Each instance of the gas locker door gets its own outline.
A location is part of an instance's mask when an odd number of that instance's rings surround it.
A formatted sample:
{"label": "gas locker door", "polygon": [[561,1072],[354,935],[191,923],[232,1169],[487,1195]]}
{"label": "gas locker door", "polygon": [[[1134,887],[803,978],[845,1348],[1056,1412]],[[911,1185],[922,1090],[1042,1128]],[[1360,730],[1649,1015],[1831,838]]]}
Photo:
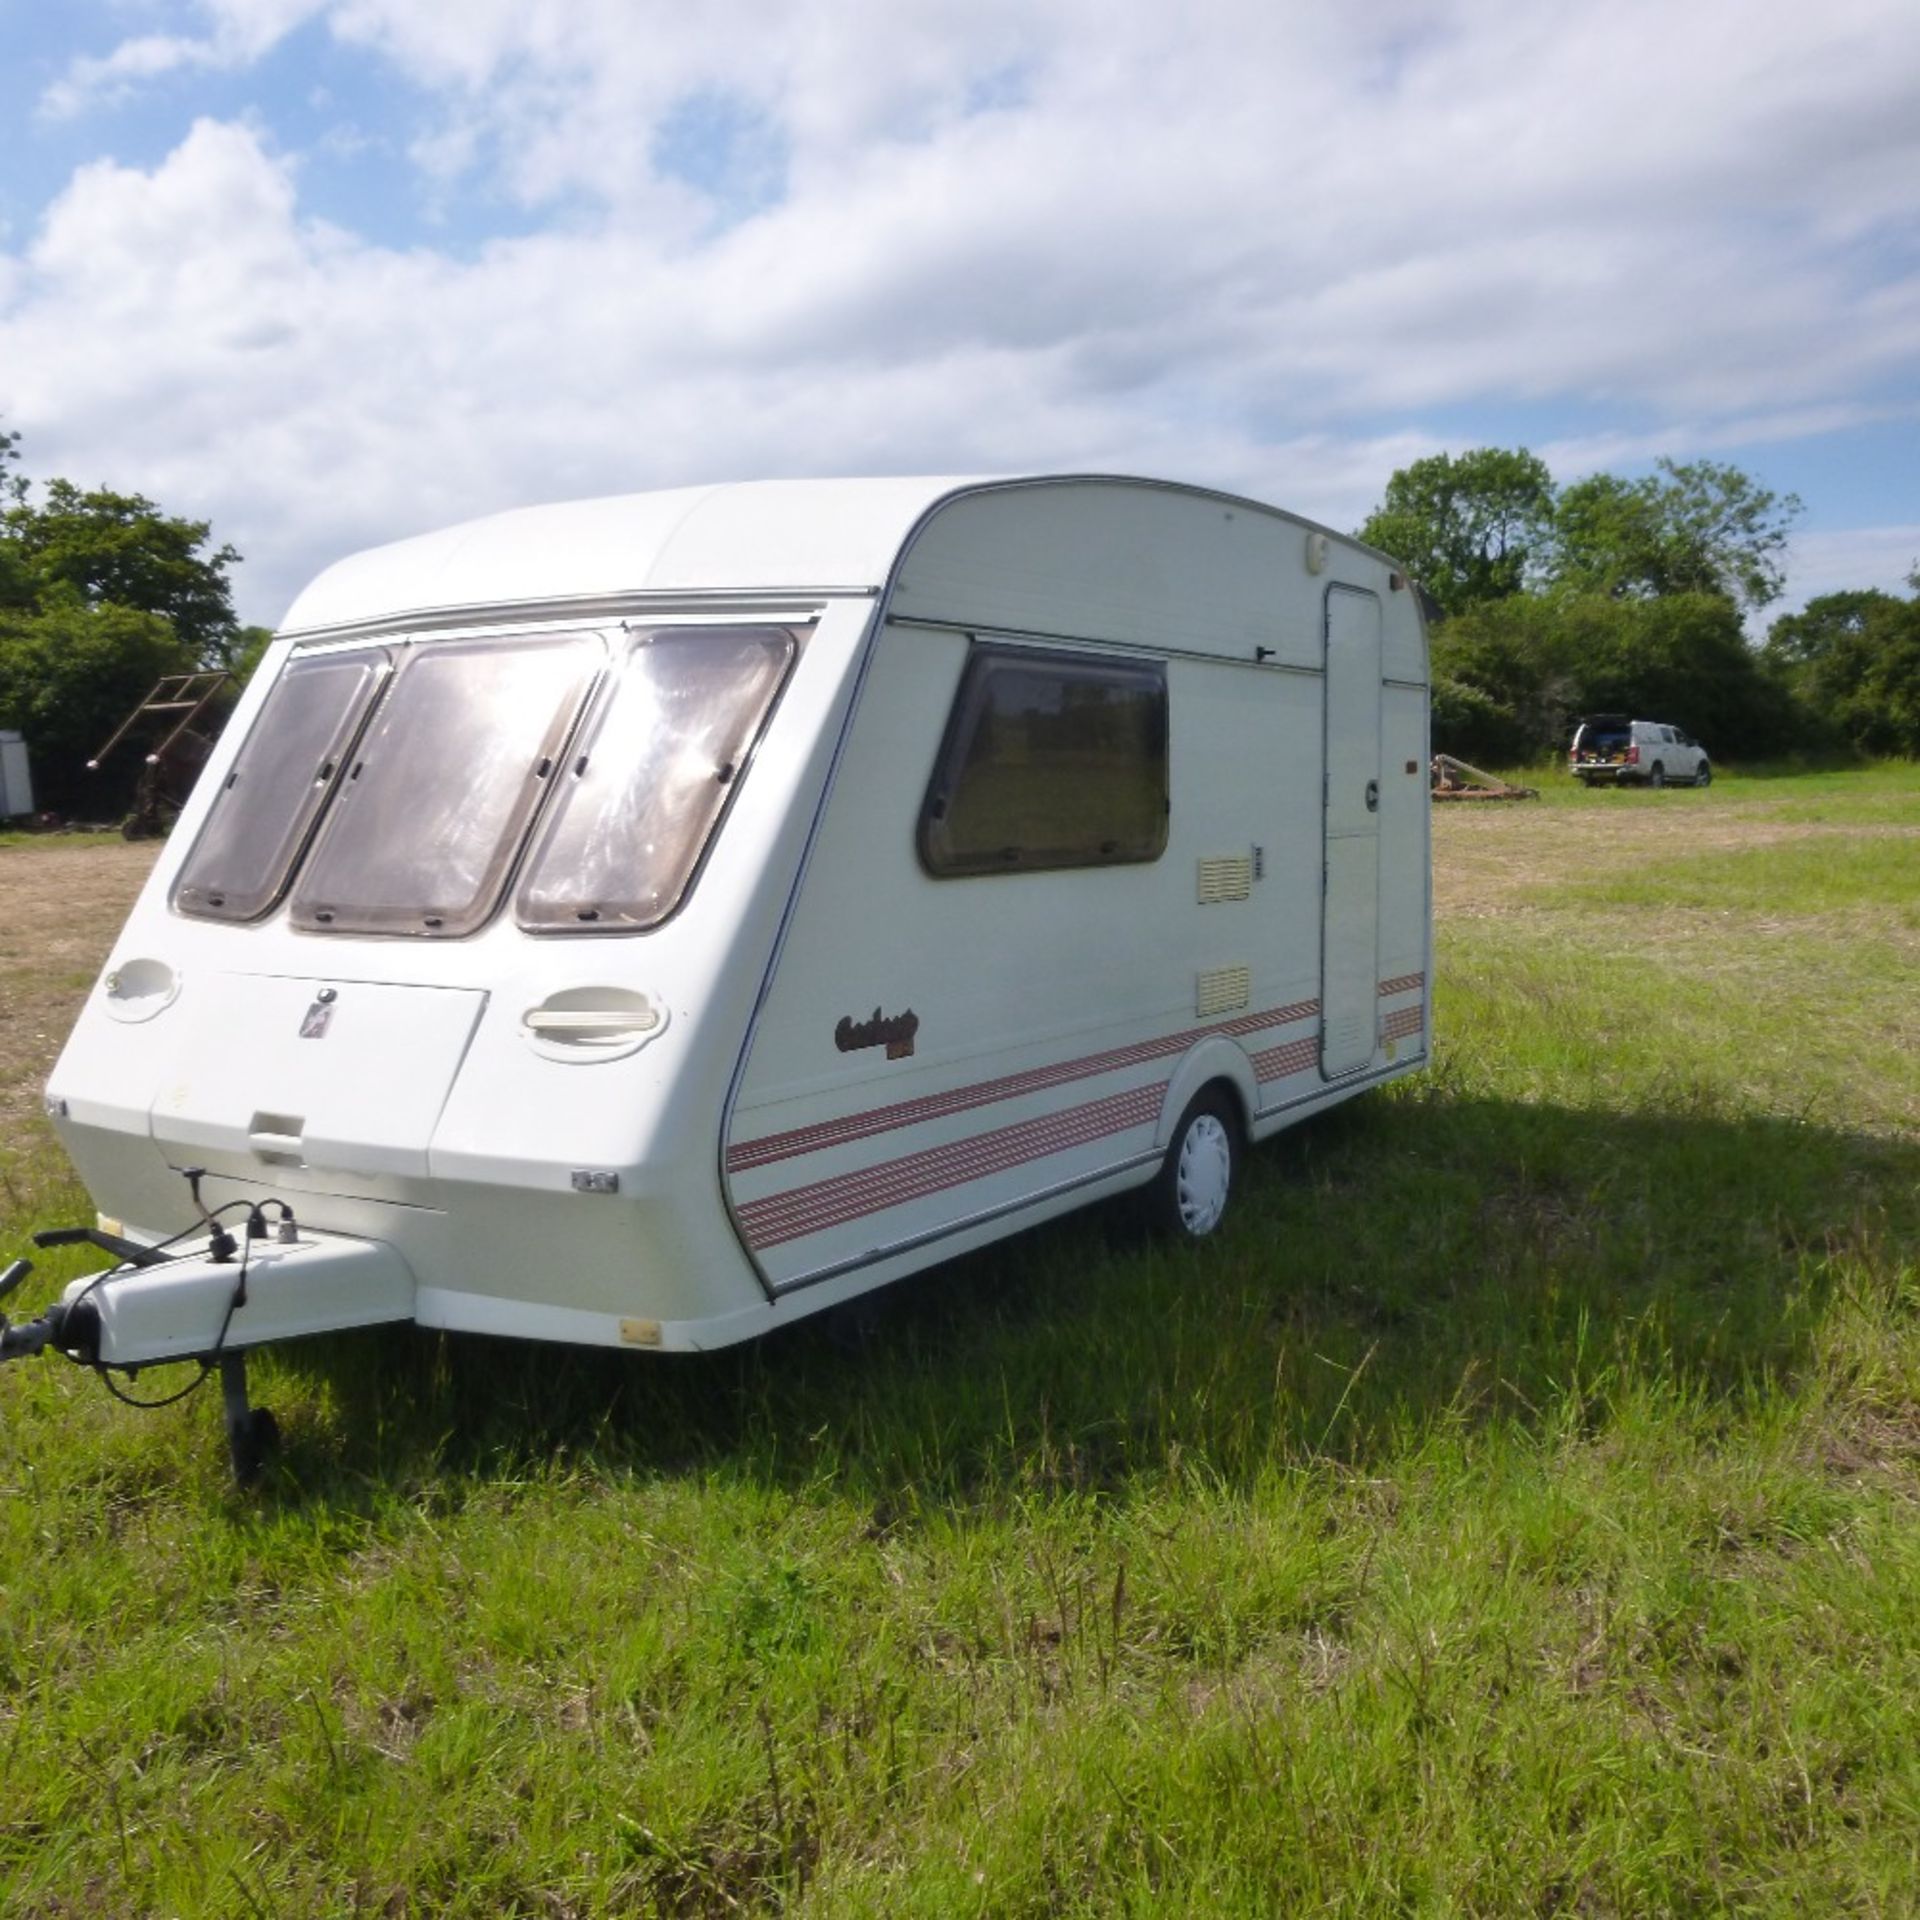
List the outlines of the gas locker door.
{"label": "gas locker door", "polygon": [[1375,594],[1336,585],[1327,590],[1325,611],[1324,818],[1321,1075],[1331,1081],[1372,1065],[1377,1045],[1380,791],[1383,612]]}

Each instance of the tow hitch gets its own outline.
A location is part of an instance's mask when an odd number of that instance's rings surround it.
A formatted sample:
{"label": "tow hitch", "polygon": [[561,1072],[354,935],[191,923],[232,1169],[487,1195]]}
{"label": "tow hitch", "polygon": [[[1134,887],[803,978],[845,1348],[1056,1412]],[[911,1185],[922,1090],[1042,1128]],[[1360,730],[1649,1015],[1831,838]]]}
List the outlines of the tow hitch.
{"label": "tow hitch", "polygon": [[[121,1265],[84,1284],[79,1298],[54,1303],[39,1318],[14,1325],[0,1312],[0,1362],[37,1356],[50,1347],[78,1364],[93,1366],[117,1397],[139,1407],[171,1405],[202,1385],[217,1357],[221,1379],[225,1427],[232,1470],[238,1484],[252,1483],[278,1439],[277,1421],[270,1410],[250,1406],[244,1349],[227,1349],[201,1358],[201,1373],[182,1391],[157,1401],[138,1400],[114,1387],[99,1356],[101,1318],[90,1297],[95,1287],[116,1281],[123,1273],[165,1264],[170,1257],[154,1249],[90,1228],[51,1229],[33,1236],[41,1248],[87,1242],[121,1256]],[[31,1259],[14,1260],[0,1276],[0,1300],[10,1295],[34,1271]],[[244,1292],[238,1287],[235,1305],[244,1304]],[[136,1365],[125,1368],[130,1380],[138,1374]]]}
{"label": "tow hitch", "polygon": [[[58,1336],[66,1314],[63,1306],[55,1306],[39,1318],[16,1327],[0,1311],[0,1362],[38,1355],[49,1344],[58,1345]],[[0,1301],[10,1296],[33,1271],[33,1262],[25,1258],[13,1260],[0,1275]]]}
{"label": "tow hitch", "polygon": [[[112,1256],[116,1264],[75,1282],[37,1318],[14,1324],[0,1312],[0,1363],[54,1352],[95,1372],[116,1397],[141,1408],[172,1404],[200,1387],[217,1366],[221,1379],[226,1437],[236,1480],[253,1481],[278,1436],[273,1414],[249,1403],[246,1352],[268,1342],[413,1318],[414,1278],[396,1250],[385,1242],[303,1228],[284,1202],[247,1200],[202,1214],[205,1236],[150,1245],[94,1227],[53,1228],[33,1236],[39,1248],[89,1244]],[[119,1371],[131,1381],[143,1366],[198,1361],[199,1372],[187,1386],[159,1401],[127,1394],[110,1376]],[[0,1273],[0,1301],[10,1296],[33,1271],[32,1261],[20,1258]],[[222,1225],[219,1216],[240,1209],[246,1215],[237,1235]]]}

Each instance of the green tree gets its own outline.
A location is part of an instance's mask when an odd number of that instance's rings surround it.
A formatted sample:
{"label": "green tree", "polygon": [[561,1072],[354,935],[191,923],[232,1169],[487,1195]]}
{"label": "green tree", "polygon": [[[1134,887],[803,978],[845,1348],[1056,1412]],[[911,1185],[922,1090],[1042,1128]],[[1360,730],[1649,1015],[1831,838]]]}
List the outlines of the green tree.
{"label": "green tree", "polygon": [[275,636],[272,628],[250,625],[239,629],[235,637],[228,665],[242,688],[249,682],[258,668],[268,647]]}
{"label": "green tree", "polygon": [[1712,754],[1732,759],[1775,754],[1798,744],[1805,723],[1789,692],[1765,671],[1746,640],[1737,608],[1719,593],[1622,601],[1599,595],[1521,595],[1474,609],[1442,626],[1433,637],[1435,745],[1471,760],[1483,754],[1508,763],[1547,755],[1566,745],[1573,721],[1584,712],[1615,711],[1677,724],[1701,738]]}
{"label": "green tree", "polygon": [[1662,458],[1655,474],[1631,481],[1603,472],[1561,489],[1554,512],[1552,582],[1562,590],[1627,599],[1714,592],[1741,606],[1758,609],[1777,598],[1783,586],[1784,557],[1791,526],[1803,508],[1796,495],[1775,495],[1737,467],[1708,461],[1680,464]]}
{"label": "green tree", "polygon": [[1816,716],[1858,752],[1920,756],[1920,568],[1909,578],[1916,597],[1907,600],[1876,590],[1848,591],[1818,597],[1797,614],[1784,616],[1772,626],[1762,652],[1766,665]]}
{"label": "green tree", "polygon": [[1790,697],[1765,670],[1746,636],[1737,606],[1718,592],[1694,592],[1623,602],[1590,596],[1568,605],[1567,638],[1579,661],[1578,705],[1581,712],[1615,711],[1676,724],[1701,739],[1711,753],[1729,759],[1764,757],[1787,751],[1800,742],[1805,726]]}
{"label": "green tree", "polygon": [[1435,748],[1481,764],[1515,764],[1540,757],[1562,742],[1568,715],[1577,710],[1578,696],[1572,650],[1559,612],[1540,595],[1520,594],[1472,608],[1440,625],[1432,635],[1433,702],[1432,721]]}
{"label": "green tree", "polygon": [[225,664],[238,634],[227,571],[240,557],[230,545],[207,552],[210,523],[166,516],[146,497],[100,489],[85,491],[62,479],[54,479],[38,505],[23,495],[3,515],[4,538],[31,575],[39,596],[65,587],[87,604],[137,608],[166,618],[194,659],[212,665]]}
{"label": "green tree", "polygon": [[21,729],[32,753],[35,784],[40,803],[56,811],[106,818],[123,809],[140,767],[137,753],[98,778],[88,776],[86,760],[161,676],[190,669],[194,660],[169,623],[156,613],[109,603],[92,607],[69,590],[50,594],[41,606],[26,612],[0,613],[0,725]]}
{"label": "green tree", "polygon": [[1382,503],[1359,530],[1358,538],[1398,559],[1449,615],[1523,591],[1547,557],[1553,522],[1554,489],[1546,464],[1525,449],[1478,448],[1455,457],[1443,453],[1420,459],[1391,475]]}
{"label": "green tree", "polygon": [[[0,521],[0,611],[32,605],[34,595],[31,571],[13,542],[5,537],[4,521]],[[24,500],[26,483],[18,474],[8,471],[18,463],[19,435],[0,429],[0,502],[12,502],[16,507]]]}
{"label": "green tree", "polygon": [[160,677],[228,663],[258,646],[234,618],[228,572],[239,556],[228,546],[211,547],[208,523],[166,515],[146,497],[52,480],[40,498],[17,474],[18,437],[0,432],[0,712],[0,725],[25,732],[43,804],[55,810],[108,817],[126,806],[142,765],[140,747],[124,750],[99,775],[88,774],[85,763]]}

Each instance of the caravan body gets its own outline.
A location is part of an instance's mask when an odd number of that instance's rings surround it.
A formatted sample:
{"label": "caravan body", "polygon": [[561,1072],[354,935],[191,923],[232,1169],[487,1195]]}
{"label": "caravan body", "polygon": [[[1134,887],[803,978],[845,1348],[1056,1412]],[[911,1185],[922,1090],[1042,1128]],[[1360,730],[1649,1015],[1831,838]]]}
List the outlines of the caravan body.
{"label": "caravan body", "polygon": [[[713,487],[519,511],[347,559],[298,599],[154,871],[49,1083],[49,1110],[90,1192],[118,1232],[173,1256],[90,1287],[91,1322],[58,1343],[112,1365],[221,1351],[378,1320],[586,1343],[694,1350],[734,1341],[1100,1196],[1154,1180],[1196,1109],[1253,1140],[1423,1062],[1429,1031],[1428,665],[1418,598],[1382,555],[1267,507],[1169,484],[1066,477],[1012,481],[824,481]],[[270,1226],[236,1310],[231,1263],[207,1260],[186,1166],[205,1198]]]}

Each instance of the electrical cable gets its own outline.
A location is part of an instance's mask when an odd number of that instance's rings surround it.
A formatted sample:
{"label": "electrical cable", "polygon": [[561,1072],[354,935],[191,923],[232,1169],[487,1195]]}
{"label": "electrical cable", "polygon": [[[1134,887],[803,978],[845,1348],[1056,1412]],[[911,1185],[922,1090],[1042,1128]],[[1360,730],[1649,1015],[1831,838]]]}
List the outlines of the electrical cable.
{"label": "electrical cable", "polygon": [[[113,1397],[128,1406],[144,1410],[158,1410],[183,1401],[205,1384],[223,1350],[233,1316],[244,1297],[253,1236],[242,1234],[238,1276],[212,1350],[200,1359],[200,1372],[179,1391],[154,1401],[127,1394],[110,1378],[110,1363],[78,1360],[58,1347],[63,1356],[91,1369]],[[249,1208],[256,1212],[275,1201],[257,1202],[239,1197],[209,1211],[204,1220],[154,1244],[155,1251],[171,1246],[235,1208]],[[98,1273],[68,1306],[71,1313],[99,1287],[125,1269],[121,1265]],[[292,1211],[283,1200],[278,1202],[289,1215]]]}

